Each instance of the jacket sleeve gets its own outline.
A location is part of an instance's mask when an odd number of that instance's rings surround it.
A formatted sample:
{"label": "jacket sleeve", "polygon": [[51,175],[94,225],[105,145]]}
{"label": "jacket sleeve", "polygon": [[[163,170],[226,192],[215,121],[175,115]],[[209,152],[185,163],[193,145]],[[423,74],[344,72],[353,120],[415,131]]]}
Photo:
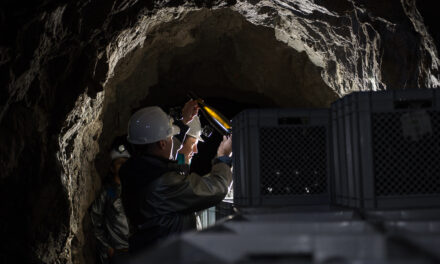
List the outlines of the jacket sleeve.
{"label": "jacket sleeve", "polygon": [[186,176],[179,175],[178,173],[174,172],[169,173],[166,177],[161,177],[157,187],[155,195],[161,199],[160,203],[164,206],[167,211],[186,212],[192,212],[202,210],[213,206],[222,201],[228,192],[228,188],[232,180],[231,167],[224,163],[218,163],[212,166],[211,172],[203,177],[197,174],[193,173]]}
{"label": "jacket sleeve", "polygon": [[105,228],[105,215],[106,195],[106,191],[102,190],[99,196],[93,203],[90,210],[90,214],[93,227],[93,229],[95,236],[98,240],[105,248],[109,248],[111,247],[107,240]]}

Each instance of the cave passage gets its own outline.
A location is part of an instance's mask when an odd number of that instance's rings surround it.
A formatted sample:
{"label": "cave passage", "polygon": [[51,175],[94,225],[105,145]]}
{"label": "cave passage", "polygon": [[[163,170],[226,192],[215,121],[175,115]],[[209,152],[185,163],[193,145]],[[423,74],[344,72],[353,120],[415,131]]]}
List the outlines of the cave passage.
{"label": "cave passage", "polygon": [[[109,148],[115,137],[126,133],[129,117],[141,107],[157,105],[168,111],[171,107],[182,106],[188,99],[187,94],[190,89],[229,118],[248,108],[326,108],[339,97],[352,92],[391,89],[434,88],[439,86],[438,27],[430,1],[413,0],[329,1],[288,0],[266,1],[249,0],[237,1],[82,1],[68,2],[55,0],[23,5],[10,0],[0,4],[0,28],[5,33],[0,41],[0,83],[3,88],[0,92],[0,184],[1,210],[0,227],[4,240],[0,247],[0,263],[95,263],[95,246],[88,209],[98,194],[110,165]],[[192,170],[200,174],[207,173],[221,137],[215,131],[210,139],[199,145],[199,154],[193,159]]]}
{"label": "cave passage", "polygon": [[[231,119],[240,111],[247,108],[272,107],[295,107],[299,108],[318,107],[327,107],[337,98],[337,94],[323,82],[321,75],[321,69],[313,64],[304,52],[300,53],[275,38],[274,29],[254,25],[243,18],[240,14],[229,9],[203,10],[190,12],[181,18],[170,22],[161,24],[150,30],[142,48],[137,49],[122,59],[115,69],[115,75],[105,89],[106,95],[103,111],[103,131],[101,135],[101,149],[106,150],[113,137],[126,133],[129,116],[140,107],[155,105],[161,106],[167,113],[171,107],[182,106],[189,99],[187,95],[188,91],[193,91]],[[198,161],[193,166],[198,167]]]}
{"label": "cave passage", "polygon": [[[101,178],[107,174],[110,162],[107,152],[113,139],[117,136],[125,134],[129,118],[137,109],[148,106],[157,105],[167,112],[173,107],[182,106],[189,99],[187,95],[190,90],[194,92],[212,106],[219,110],[227,117],[231,119],[242,110],[249,108],[284,107],[308,108],[313,107],[327,107],[337,98],[337,94],[323,82],[321,75],[321,69],[312,63],[305,52],[298,52],[276,38],[273,29],[254,25],[243,18],[240,14],[229,9],[209,10],[202,10],[190,12],[179,19],[158,25],[148,31],[144,44],[120,60],[115,69],[113,77],[104,89],[105,93],[102,117],[103,123],[100,138],[100,151],[96,157],[95,166]],[[199,145],[199,152],[192,161],[191,171],[204,175],[210,171],[211,159],[215,156],[217,147],[221,139],[220,134],[214,131],[211,137]],[[83,224],[85,236],[92,237],[90,225]],[[202,116],[202,125],[208,124]],[[85,247],[91,247],[86,240]]]}

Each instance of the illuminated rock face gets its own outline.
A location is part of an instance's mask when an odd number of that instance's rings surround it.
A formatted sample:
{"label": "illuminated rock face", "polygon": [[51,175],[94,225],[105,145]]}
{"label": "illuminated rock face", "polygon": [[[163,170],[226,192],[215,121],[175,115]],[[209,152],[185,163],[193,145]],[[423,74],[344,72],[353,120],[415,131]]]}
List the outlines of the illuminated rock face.
{"label": "illuminated rock face", "polygon": [[191,89],[204,97],[222,97],[236,101],[264,106],[303,107],[325,107],[337,97],[356,90],[364,90],[438,87],[440,77],[438,52],[439,36],[432,5],[426,1],[352,1],[348,0],[326,1],[301,0],[247,1],[158,1],[154,4],[146,4],[142,1],[81,1],[71,2],[46,0],[37,4],[15,6],[12,0],[0,4],[0,27],[2,34],[0,41],[0,212],[0,226],[3,239],[0,248],[0,262],[84,263],[92,261],[93,249],[87,210],[99,188],[109,162],[106,154],[113,136],[124,133],[128,118],[134,109],[147,104],[173,105],[184,102],[187,90]]}

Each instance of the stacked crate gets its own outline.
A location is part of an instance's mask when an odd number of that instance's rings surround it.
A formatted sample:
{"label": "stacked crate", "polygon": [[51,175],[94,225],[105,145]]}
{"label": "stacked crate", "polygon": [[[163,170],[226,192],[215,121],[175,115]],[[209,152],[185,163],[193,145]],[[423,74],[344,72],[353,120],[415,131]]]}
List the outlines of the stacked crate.
{"label": "stacked crate", "polygon": [[333,152],[335,202],[340,205],[366,209],[389,208],[412,208],[440,206],[440,93],[434,89],[424,90],[398,90],[374,92],[358,92],[348,95],[332,104],[332,128]]}
{"label": "stacked crate", "polygon": [[[404,263],[410,264],[440,263],[439,245],[440,235],[440,92],[435,90],[409,90],[403,91],[357,92],[336,101],[329,110],[261,109],[246,110],[233,118],[233,150],[234,204],[223,202],[216,207],[217,218],[230,214],[232,208],[238,208],[239,217],[225,218],[203,232],[189,232],[173,243],[164,243],[150,254],[142,263],[173,255],[176,263],[375,263],[391,264]],[[341,206],[326,206],[332,201]]]}
{"label": "stacked crate", "polygon": [[233,139],[234,205],[241,207],[302,205],[329,204],[330,200],[329,188],[330,174],[330,114],[328,109],[299,110],[293,109],[252,109],[241,112],[233,120]]}

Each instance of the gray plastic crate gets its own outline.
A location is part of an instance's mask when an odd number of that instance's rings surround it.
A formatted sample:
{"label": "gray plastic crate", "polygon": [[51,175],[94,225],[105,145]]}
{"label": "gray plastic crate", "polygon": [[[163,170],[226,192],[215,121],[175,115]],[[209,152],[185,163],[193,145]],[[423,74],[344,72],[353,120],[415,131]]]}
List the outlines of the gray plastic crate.
{"label": "gray plastic crate", "polygon": [[383,236],[376,234],[348,235],[296,235],[250,234],[212,233],[186,233],[179,237],[161,244],[153,250],[132,259],[131,263],[154,263],[159,260],[163,263],[311,263],[387,263],[387,256],[386,240]]}
{"label": "gray plastic crate", "polygon": [[233,133],[234,137],[233,144],[234,204],[239,207],[247,207],[270,206],[329,204],[330,152],[330,132],[329,128],[330,114],[328,109],[301,110],[291,109],[252,109],[241,112],[233,120]]}
{"label": "gray plastic crate", "polygon": [[279,213],[275,212],[259,213],[243,214],[242,217],[246,220],[252,222],[290,222],[307,221],[324,222],[347,221],[356,220],[356,217],[353,212],[349,211],[336,211],[334,212],[307,212]]}
{"label": "gray plastic crate", "polygon": [[428,234],[416,235],[412,234],[412,235],[407,237],[408,241],[415,246],[419,248],[424,252],[427,254],[432,255],[435,259],[435,263],[439,263],[440,261],[440,253],[439,249],[440,241],[440,236],[436,234],[434,235],[426,235]]}
{"label": "gray plastic crate", "polygon": [[374,210],[365,212],[365,219],[377,222],[382,221],[440,221],[440,208],[435,209],[424,209],[402,210]]}
{"label": "gray plastic crate", "polygon": [[440,237],[440,221],[389,221],[384,223],[384,227],[387,233],[392,234],[425,234],[436,235]]}
{"label": "gray plastic crate", "polygon": [[345,118],[342,100],[337,100],[332,106],[331,114],[332,130],[332,141],[333,145],[332,149],[333,151],[332,153],[334,173],[334,191],[333,198],[336,203],[340,205],[348,206],[349,204],[350,195],[348,191],[348,187],[347,164],[349,164],[347,161],[346,144]]}
{"label": "gray plastic crate", "polygon": [[335,173],[335,200],[337,204],[353,207],[370,209],[383,208],[414,208],[440,206],[440,93],[433,89],[400,90],[373,92],[359,92],[353,93],[335,102],[332,106],[332,116],[334,153],[333,162]]}
{"label": "gray plastic crate", "polygon": [[217,221],[230,216],[233,216],[235,213],[233,206],[233,202],[232,199],[226,199],[224,200],[215,206],[215,217],[216,221]]}
{"label": "gray plastic crate", "polygon": [[[362,234],[377,233],[373,227],[373,226],[366,222],[362,221],[338,221],[330,222],[326,221],[322,222],[314,221],[309,221],[305,222],[299,221],[285,222],[274,220],[272,221],[259,221],[255,222],[239,221],[231,221],[223,223],[224,227],[238,234],[255,234],[257,233],[261,235],[298,235],[302,234],[313,235],[328,235],[332,234],[336,235],[345,234]],[[436,225],[431,228],[438,228]],[[434,223],[430,224],[434,226]]]}

